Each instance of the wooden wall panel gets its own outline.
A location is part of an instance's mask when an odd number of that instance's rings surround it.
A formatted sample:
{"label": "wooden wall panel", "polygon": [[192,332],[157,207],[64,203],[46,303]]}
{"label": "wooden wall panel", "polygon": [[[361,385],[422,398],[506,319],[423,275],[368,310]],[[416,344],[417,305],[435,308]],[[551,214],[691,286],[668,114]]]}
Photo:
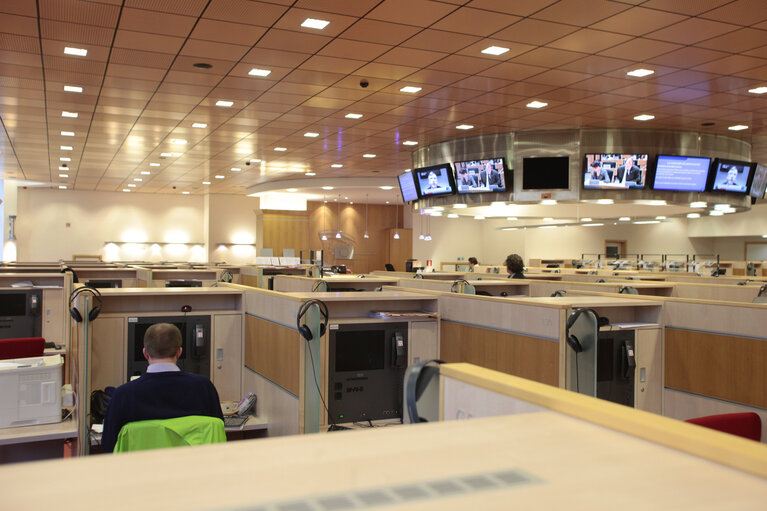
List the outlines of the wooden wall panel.
{"label": "wooden wall panel", "polygon": [[293,329],[248,315],[246,319],[245,358],[245,365],[259,374],[296,395],[299,395],[300,340],[299,333]]}
{"label": "wooden wall panel", "polygon": [[767,340],[762,340],[669,328],[665,328],[665,387],[763,408],[767,408]]}
{"label": "wooden wall panel", "polygon": [[263,248],[272,248],[274,257],[282,257],[284,248],[290,248],[294,249],[297,257],[300,250],[308,248],[308,228],[309,220],[306,212],[291,212],[287,211],[273,212],[263,212]]}
{"label": "wooden wall panel", "polygon": [[440,321],[440,358],[448,362],[466,362],[551,385],[557,386],[559,374],[558,365],[559,358],[558,343],[538,338],[460,324],[448,321]]}

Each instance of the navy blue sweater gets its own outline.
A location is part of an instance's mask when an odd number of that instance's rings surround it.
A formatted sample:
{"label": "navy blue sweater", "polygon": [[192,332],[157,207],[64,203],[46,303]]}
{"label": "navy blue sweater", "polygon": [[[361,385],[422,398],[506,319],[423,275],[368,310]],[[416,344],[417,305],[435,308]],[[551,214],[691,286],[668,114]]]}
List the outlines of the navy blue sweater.
{"label": "navy blue sweater", "polygon": [[223,418],[218,394],[211,381],[203,376],[178,371],[170,372],[146,373],[136,380],[126,383],[115,390],[110,400],[105,418],[102,440],[102,452],[112,452],[120,430],[124,424],[135,421],[173,418],[191,415],[199,415]]}

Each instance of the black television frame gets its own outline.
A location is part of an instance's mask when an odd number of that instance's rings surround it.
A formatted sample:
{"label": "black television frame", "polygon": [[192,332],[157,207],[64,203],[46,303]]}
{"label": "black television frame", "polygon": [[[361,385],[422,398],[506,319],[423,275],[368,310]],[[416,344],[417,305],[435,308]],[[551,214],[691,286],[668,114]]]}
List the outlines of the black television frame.
{"label": "black television frame", "polygon": [[[454,177],[454,171],[452,166],[448,161],[446,163],[424,167],[416,168],[411,171],[414,175],[414,180],[418,192],[419,198],[436,197],[452,195],[456,194],[456,185]],[[448,182],[451,190],[438,193],[424,193],[424,192],[420,185],[420,180],[418,174],[426,172],[430,172],[436,170],[445,171],[447,176]]]}
{"label": "black television frame", "polygon": [[[529,190],[533,191],[538,190],[568,190],[571,188],[570,177],[570,155],[559,155],[557,156],[531,156],[522,158],[522,190]],[[545,187],[541,186],[531,187],[526,187],[526,169],[525,162],[534,160],[556,160],[562,162],[565,160],[567,161],[566,170],[567,182],[567,186],[562,187],[558,186],[549,186]],[[540,165],[540,161],[537,161],[536,164]],[[534,169],[527,168],[531,171]]]}
{"label": "black television frame", "polygon": [[[708,180],[710,177],[711,167],[713,160],[713,158],[709,156],[687,155],[663,154],[656,154],[652,167],[652,174],[647,181],[652,183],[648,189],[660,191],[685,192],[690,192],[697,193],[706,191],[708,184]],[[657,168],[659,160],[664,157],[681,158],[693,158],[708,159],[709,163],[706,178],[704,185],[702,190],[690,190],[668,189],[657,189],[656,186]]]}
{"label": "black television frame", "polygon": [[[649,185],[651,177],[651,157],[650,153],[640,153],[628,151],[615,151],[609,152],[592,153],[594,152],[585,153],[583,158],[584,166],[581,170],[581,185],[583,190],[621,191],[632,190],[646,190],[650,188]],[[646,156],[645,178],[642,186],[618,187],[590,187],[586,186],[585,181],[586,174],[589,172],[588,163],[588,157],[596,155],[604,156],[607,155],[623,155],[628,154],[634,156],[641,154]]]}
{"label": "black television frame", "polygon": [[[454,169],[454,177],[456,193],[460,195],[468,195],[484,193],[504,193],[513,189],[513,176],[506,164],[506,159],[503,157],[495,157],[493,158],[481,158],[470,160],[455,161],[453,165]],[[492,160],[500,160],[502,168],[501,173],[503,177],[504,186],[503,189],[493,190],[475,190],[461,191],[459,184],[459,164],[465,164],[471,161],[489,161]]]}
{"label": "black television frame", "polygon": [[[727,193],[741,195],[746,195],[749,193],[753,180],[756,168],[756,163],[747,161],[729,159],[727,158],[714,158],[710,166],[708,178],[706,187],[706,191],[717,193]],[[741,191],[725,190],[715,190],[714,187],[717,173],[721,164],[728,164],[748,167],[748,172],[745,189]]]}

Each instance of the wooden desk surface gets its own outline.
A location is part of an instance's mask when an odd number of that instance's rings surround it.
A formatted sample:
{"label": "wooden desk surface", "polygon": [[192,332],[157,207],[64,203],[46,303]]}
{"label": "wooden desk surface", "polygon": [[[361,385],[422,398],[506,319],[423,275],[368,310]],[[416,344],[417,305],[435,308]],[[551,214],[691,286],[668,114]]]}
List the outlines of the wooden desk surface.
{"label": "wooden desk surface", "polygon": [[357,292],[300,292],[282,293],[285,295],[293,297],[300,300],[317,299],[324,301],[347,301],[352,302],[376,300],[385,301],[432,300],[436,297],[426,294],[420,294],[412,292],[400,291],[359,291]]}
{"label": "wooden desk surface", "polygon": [[[763,510],[767,493],[767,480],[653,443],[554,412],[546,411],[498,417],[252,440],[215,445],[0,466],[0,487],[4,509],[22,510],[54,507],[59,510],[81,509],[91,502],[103,502],[110,510],[161,509],[208,510],[245,509],[343,509],[327,503],[345,501],[353,503],[352,509],[379,507],[414,510],[519,509],[566,509],[570,510],[625,509]],[[28,481],[46,481],[31,492]]]}
{"label": "wooden desk surface", "polygon": [[0,429],[0,445],[8,445],[60,439],[77,438],[78,432],[76,414],[65,421],[57,423],[6,428]]}

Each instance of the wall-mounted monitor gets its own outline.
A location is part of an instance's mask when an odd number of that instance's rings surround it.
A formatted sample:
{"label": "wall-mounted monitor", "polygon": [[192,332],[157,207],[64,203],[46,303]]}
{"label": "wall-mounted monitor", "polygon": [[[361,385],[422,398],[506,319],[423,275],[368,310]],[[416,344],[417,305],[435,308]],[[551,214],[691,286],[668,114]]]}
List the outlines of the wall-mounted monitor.
{"label": "wall-mounted monitor", "polygon": [[711,161],[709,157],[663,155],[658,154],[654,178],[653,189],[658,190],[701,192],[705,190]]}
{"label": "wall-mounted monitor", "polygon": [[765,191],[767,188],[767,168],[759,163],[756,167],[749,193],[752,197],[760,199],[764,198]]}
{"label": "wall-mounted monitor", "polygon": [[419,191],[419,195],[423,198],[433,196],[451,195],[455,193],[455,185],[452,167],[448,162],[443,164],[414,169],[413,171]]}
{"label": "wall-mounted monitor", "polygon": [[569,189],[569,156],[559,156],[557,157],[531,157],[523,158],[523,173],[522,188],[526,190],[555,189]]}
{"label": "wall-mounted monitor", "polygon": [[715,159],[711,170],[710,187],[710,191],[719,192],[725,192],[745,194],[753,178],[754,163],[749,162],[721,159]]}
{"label": "wall-mounted monitor", "polygon": [[506,175],[506,169],[503,158],[497,158],[493,159],[484,159],[468,161],[461,161],[455,162],[455,178],[457,190],[459,194],[491,192],[504,192],[507,190]]}
{"label": "wall-mounted monitor", "polygon": [[413,201],[418,199],[418,194],[413,174],[412,172],[406,172],[399,175],[398,178],[399,185],[403,200],[405,202]]}
{"label": "wall-mounted monitor", "polygon": [[586,154],[586,164],[584,176],[584,189],[603,189],[607,190],[624,189],[645,189],[648,161],[648,154],[632,154],[622,153],[620,154]]}

